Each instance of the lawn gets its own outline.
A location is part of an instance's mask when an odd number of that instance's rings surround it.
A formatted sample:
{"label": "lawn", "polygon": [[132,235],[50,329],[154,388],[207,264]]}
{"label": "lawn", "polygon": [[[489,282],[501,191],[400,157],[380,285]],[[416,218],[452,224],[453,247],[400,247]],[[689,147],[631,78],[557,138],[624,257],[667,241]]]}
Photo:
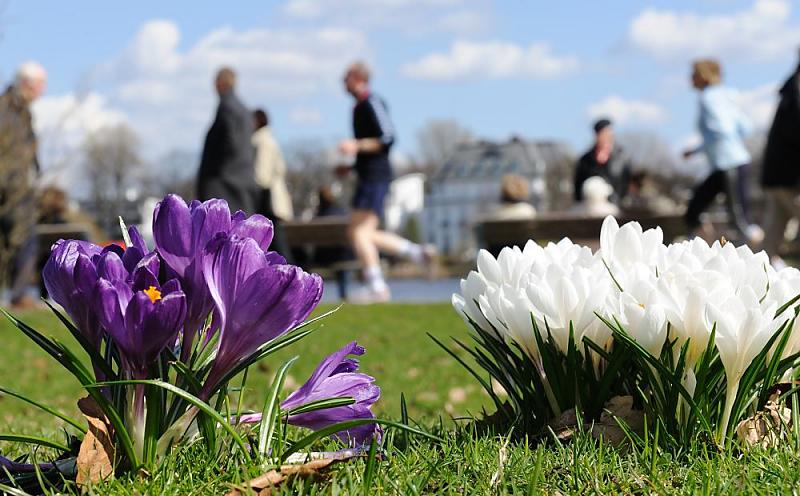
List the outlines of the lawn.
{"label": "lawn", "polygon": [[[255,409],[263,397],[259,390],[267,384],[281,360],[297,354],[301,357],[292,370],[289,388],[300,385],[323,356],[355,338],[368,349],[361,362],[362,370],[375,376],[384,393],[377,407],[380,416],[393,419],[400,418],[400,394],[404,393],[411,418],[444,440],[440,443],[412,438],[405,440],[394,431],[387,434],[384,457],[371,475],[364,458],[334,466],[326,478],[313,482],[299,480],[283,490],[300,494],[461,494],[661,494],[666,493],[699,494],[789,494],[800,485],[800,466],[796,441],[773,451],[719,453],[699,445],[679,455],[646,449],[615,450],[580,436],[571,443],[507,441],[503,435],[477,435],[465,420],[452,420],[491,407],[490,400],[463,369],[432,342],[427,331],[441,338],[466,335],[466,326],[447,304],[423,305],[392,304],[368,307],[346,306],[324,320],[320,332],[283,353],[280,358],[251,371],[247,401]],[[97,494],[223,494],[230,486],[260,473],[257,466],[245,465],[225,454],[211,460],[194,444],[175,452],[160,469],[148,476],[125,478],[95,489]],[[77,417],[74,403],[81,393],[78,384],[60,372],[54,362],[6,322],[0,323],[3,349],[0,385],[23,393]],[[0,396],[0,431],[59,436],[59,423],[9,396]],[[21,316],[29,324],[68,342],[67,333],[44,311]],[[0,442],[0,453],[19,453],[18,448]]]}

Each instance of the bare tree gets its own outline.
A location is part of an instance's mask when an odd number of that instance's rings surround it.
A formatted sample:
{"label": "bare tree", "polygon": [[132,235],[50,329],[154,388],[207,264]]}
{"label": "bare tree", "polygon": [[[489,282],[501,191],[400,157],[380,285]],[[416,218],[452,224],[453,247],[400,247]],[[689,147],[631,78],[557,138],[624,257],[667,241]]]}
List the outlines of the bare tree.
{"label": "bare tree", "polygon": [[199,159],[196,153],[184,150],[175,149],[168,152],[157,161],[156,166],[158,169],[154,186],[154,195],[159,196],[170,193],[174,193],[178,194],[187,200],[195,197],[195,181]]}
{"label": "bare tree", "polygon": [[329,153],[323,141],[312,139],[306,139],[289,143],[284,149],[284,155],[287,166],[287,186],[292,197],[295,215],[302,217],[309,215],[316,205],[316,194],[320,187],[328,185],[335,180],[331,172]]}
{"label": "bare tree", "polygon": [[142,185],[147,179],[147,174],[142,166],[143,162],[139,154],[139,139],[125,123],[113,126],[106,127],[94,132],[88,136],[84,144],[85,160],[84,164],[90,190],[91,199],[100,225],[108,231],[113,231],[117,216],[125,214],[126,192],[131,191],[138,195]]}
{"label": "bare tree", "polygon": [[677,157],[667,142],[660,136],[654,133],[644,132],[629,132],[618,135],[617,140],[630,158],[634,169],[639,171],[656,172],[662,175],[668,175],[675,172]]}
{"label": "bare tree", "polygon": [[429,121],[417,133],[419,152],[424,166],[433,169],[440,167],[450,156],[458,145],[472,141],[473,133],[454,120],[443,119]]}

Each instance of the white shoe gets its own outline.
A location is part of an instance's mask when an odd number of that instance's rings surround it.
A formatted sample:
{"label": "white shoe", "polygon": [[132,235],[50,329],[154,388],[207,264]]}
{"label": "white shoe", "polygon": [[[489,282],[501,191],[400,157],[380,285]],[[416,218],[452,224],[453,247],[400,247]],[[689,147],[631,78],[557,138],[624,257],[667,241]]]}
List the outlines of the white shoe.
{"label": "white shoe", "polygon": [[363,287],[358,290],[354,291],[353,294],[348,296],[346,300],[348,302],[357,305],[366,305],[378,303],[385,303],[391,300],[391,295],[390,291],[387,287],[381,290],[374,290],[367,287]]}

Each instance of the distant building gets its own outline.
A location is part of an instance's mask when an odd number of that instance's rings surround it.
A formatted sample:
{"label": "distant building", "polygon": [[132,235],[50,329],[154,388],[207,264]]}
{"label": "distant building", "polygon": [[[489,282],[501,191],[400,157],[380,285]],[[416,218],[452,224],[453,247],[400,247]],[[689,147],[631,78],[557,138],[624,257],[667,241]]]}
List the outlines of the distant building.
{"label": "distant building", "polygon": [[419,217],[422,213],[424,205],[425,185],[425,175],[421,173],[412,173],[398,176],[391,184],[389,194],[386,201],[384,219],[386,229],[406,235],[415,235],[418,239],[421,233],[411,233],[407,232],[410,227],[409,222],[419,225]]}
{"label": "distant building", "polygon": [[459,146],[448,161],[431,177],[425,205],[423,225],[426,241],[435,244],[442,253],[450,256],[471,255],[475,248],[474,243],[473,225],[476,218],[489,212],[498,204],[502,177],[507,174],[518,174],[530,180],[531,202],[540,213],[569,206],[571,191],[571,180],[574,157],[568,146],[558,142],[525,140],[513,138],[506,142],[476,142]]}

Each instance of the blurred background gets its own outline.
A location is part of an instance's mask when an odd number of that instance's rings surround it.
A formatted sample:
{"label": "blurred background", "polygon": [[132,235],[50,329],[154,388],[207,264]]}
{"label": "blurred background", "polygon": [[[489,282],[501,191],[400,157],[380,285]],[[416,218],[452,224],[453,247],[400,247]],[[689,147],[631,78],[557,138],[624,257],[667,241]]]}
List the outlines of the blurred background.
{"label": "blurred background", "polygon": [[[760,212],[759,162],[784,79],[795,69],[800,41],[800,5],[788,0],[697,0],[588,2],[569,0],[559,2],[464,0],[279,0],[205,4],[198,2],[46,2],[0,1],[0,80],[11,82],[20,63],[35,59],[48,71],[47,90],[31,107],[41,173],[37,186],[60,188],[73,220],[91,224],[91,238],[104,241],[119,239],[117,214],[147,230],[147,212],[164,193],[175,192],[192,199],[204,136],[217,106],[212,77],[222,65],[237,70],[237,93],[247,107],[268,109],[272,131],[284,153],[295,221],[311,220],[318,207],[318,189],[329,184],[345,206],[352,186],[332,174],[342,161],[335,144],[350,136],[353,101],[341,88],[345,69],[353,60],[363,60],[372,68],[371,86],[385,99],[397,133],[391,156],[396,176],[384,219],[386,227],[416,241],[435,245],[457,277],[482,243],[475,233],[475,219],[488,212],[506,174],[522,175],[529,189],[526,199],[541,214],[567,211],[572,207],[574,163],[594,143],[593,123],[603,117],[613,122],[616,140],[627,152],[633,173],[646,178],[660,209],[679,211],[691,195],[691,187],[711,170],[701,154],[684,161],[680,151],[699,144],[697,97],[691,86],[691,61],[697,57],[714,57],[721,63],[725,84],[738,89],[738,103],[754,125],[745,142],[752,155],[751,196],[755,212]],[[440,292],[448,293],[455,283],[447,283]]]}

